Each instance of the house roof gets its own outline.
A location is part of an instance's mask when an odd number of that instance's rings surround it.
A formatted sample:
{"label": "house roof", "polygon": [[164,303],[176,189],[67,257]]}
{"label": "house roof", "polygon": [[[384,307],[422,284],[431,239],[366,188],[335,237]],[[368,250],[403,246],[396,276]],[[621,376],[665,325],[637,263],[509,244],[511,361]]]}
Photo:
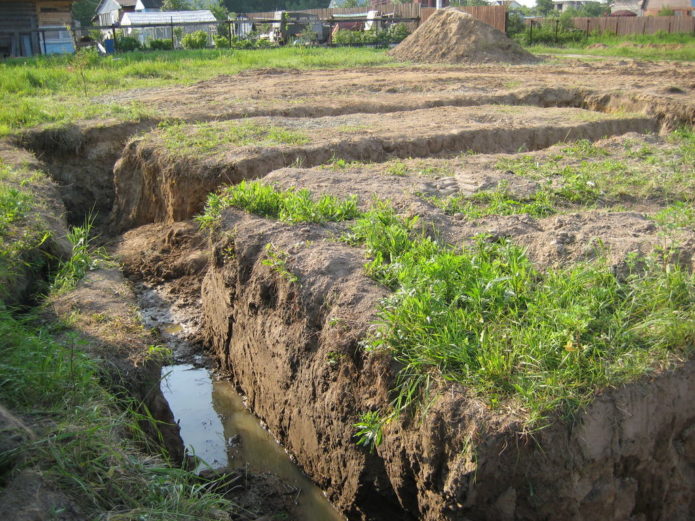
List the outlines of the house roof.
{"label": "house roof", "polygon": [[161,9],[161,8],[163,4],[163,0],[140,0],[140,2],[146,10],[147,9]]}
{"label": "house roof", "polygon": [[210,10],[197,10],[193,11],[175,11],[153,12],[135,12],[125,13],[121,21],[121,25],[158,24],[196,22],[217,22],[215,17]]}
{"label": "house roof", "polygon": [[137,0],[114,0],[122,7],[135,7],[137,2]]}

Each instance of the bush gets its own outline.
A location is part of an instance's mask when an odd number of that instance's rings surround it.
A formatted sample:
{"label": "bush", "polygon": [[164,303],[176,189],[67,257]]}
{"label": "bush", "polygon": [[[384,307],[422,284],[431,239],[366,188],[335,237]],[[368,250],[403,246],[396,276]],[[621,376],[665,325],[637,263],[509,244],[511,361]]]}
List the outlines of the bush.
{"label": "bush", "polygon": [[116,49],[121,52],[128,52],[137,50],[141,49],[142,45],[137,38],[126,36],[120,36],[116,38]]}
{"label": "bush", "polygon": [[204,31],[197,31],[184,35],[182,39],[181,43],[184,49],[202,49],[208,46],[208,34]]}
{"label": "bush", "polygon": [[340,30],[335,33],[332,40],[334,44],[341,45],[386,45],[390,43],[398,43],[407,37],[410,33],[407,25],[403,23],[392,25],[387,29],[378,31],[374,29],[366,31],[352,30]]}
{"label": "bush", "polygon": [[408,26],[404,23],[399,23],[391,26],[387,29],[388,43],[399,43],[407,37],[410,33]]}
{"label": "bush", "polygon": [[218,35],[213,35],[213,40],[215,47],[220,48],[229,48],[230,46],[230,42],[228,38],[224,36]]}
{"label": "bush", "polygon": [[568,26],[564,19],[549,19],[539,24],[534,24],[532,30],[532,34],[528,26],[522,33],[517,33],[514,37],[517,41],[523,45],[536,45],[540,44],[561,46],[569,44],[575,44],[583,41],[585,37],[584,32]]}
{"label": "bush", "polygon": [[153,50],[173,50],[173,44],[170,39],[154,39],[149,42],[149,48]]}

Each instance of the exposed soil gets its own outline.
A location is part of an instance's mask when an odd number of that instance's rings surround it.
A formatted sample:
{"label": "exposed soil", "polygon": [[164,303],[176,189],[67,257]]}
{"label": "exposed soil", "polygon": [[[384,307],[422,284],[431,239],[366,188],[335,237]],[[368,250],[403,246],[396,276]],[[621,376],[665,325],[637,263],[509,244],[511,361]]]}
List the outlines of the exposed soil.
{"label": "exposed soil", "polygon": [[[678,245],[675,260],[692,270],[695,230],[667,230],[654,222],[654,214],[672,201],[655,189],[654,197],[599,200],[593,206],[561,205],[557,214],[537,219],[524,214],[469,218],[439,209],[433,198],[468,196],[505,185],[512,196],[525,201],[537,191],[541,181],[497,168],[501,154],[544,149],[531,155],[542,164],[558,151],[547,146],[582,137],[593,141],[630,132],[655,132],[695,122],[695,66],[615,61],[509,66],[484,65],[303,72],[255,71],[187,86],[138,92],[136,97],[159,112],[156,118],[136,124],[88,122],[68,129],[37,129],[17,139],[40,156],[43,166],[60,185],[73,223],[79,221],[93,205],[103,216],[112,211],[114,230],[125,232],[116,249],[126,275],[147,291],[154,289],[190,316],[191,341],[202,341],[247,399],[251,408],[348,519],[499,520],[688,520],[695,508],[695,420],[693,362],[683,362],[675,371],[658,371],[634,383],[605,391],[571,423],[561,420],[532,437],[521,433],[521,416],[512,410],[494,411],[462,387],[441,383],[432,390],[436,400],[416,422],[404,418],[388,425],[383,442],[373,453],[355,445],[353,425],[361,412],[386,406],[397,368],[387,355],[365,352],[361,346],[388,291],[364,274],[365,252],[338,241],[346,225],[291,225],[227,209],[212,237],[187,220],[201,210],[208,194],[226,184],[261,177],[281,187],[300,186],[318,194],[357,195],[364,209],[374,195],[390,200],[402,215],[419,215],[424,228],[457,245],[482,232],[510,238],[525,247],[538,268],[590,259],[600,252],[617,271],[629,254],[643,255],[663,246]],[[154,339],[133,316],[134,294],[116,269],[93,272],[76,290],[52,303],[58,316],[78,316],[81,330],[137,393],[153,388],[157,364],[139,357]],[[223,138],[239,121],[200,121],[243,119],[242,124],[279,128],[307,138],[303,144],[220,142],[219,146],[197,148],[189,142],[204,128]],[[269,265],[265,248],[268,243],[287,254],[287,269],[299,278],[296,283]],[[166,118],[180,118],[186,140],[166,141],[167,127],[151,130]],[[625,147],[621,138],[611,138],[605,146]],[[128,93],[109,96],[109,101],[128,100]],[[387,162],[346,166],[349,161]],[[669,146],[652,136],[654,146]]]}
{"label": "exposed soil", "polygon": [[[286,129],[306,138],[307,143],[299,145],[271,144],[264,146],[253,144],[223,144],[211,150],[200,151],[196,146],[188,147],[168,141],[166,131],[156,131],[129,143],[115,168],[116,197],[113,218],[115,228],[121,230],[151,222],[169,222],[188,218],[202,210],[207,195],[222,185],[260,177],[275,169],[294,164],[310,166],[325,163],[337,158],[362,161],[382,161],[390,157],[421,157],[467,151],[480,153],[511,152],[523,148],[532,150],[546,147],[558,142],[586,138],[591,139],[633,131],[653,131],[656,127],[653,119],[639,116],[605,116],[579,109],[563,108],[544,109],[501,106],[453,107],[396,112],[378,116],[362,114],[317,118],[248,118],[242,124]],[[213,133],[223,136],[240,127],[238,122],[225,122],[212,125]],[[210,130],[209,124],[203,128],[194,124],[184,130],[192,138]]]}
{"label": "exposed soil", "polygon": [[425,63],[439,62],[448,63],[486,63],[533,63],[538,59],[505,34],[489,25],[474,18],[469,14],[454,8],[447,8],[436,11],[410,35],[389,53],[398,60]]}

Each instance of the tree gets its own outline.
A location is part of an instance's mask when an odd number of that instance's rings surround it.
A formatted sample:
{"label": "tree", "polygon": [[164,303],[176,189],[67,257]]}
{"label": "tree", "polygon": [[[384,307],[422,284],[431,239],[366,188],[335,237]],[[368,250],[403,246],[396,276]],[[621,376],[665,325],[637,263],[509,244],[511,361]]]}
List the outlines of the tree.
{"label": "tree", "polygon": [[553,0],[537,0],[536,6],[536,10],[539,15],[546,16],[551,13],[554,9]]}
{"label": "tree", "polygon": [[162,11],[176,11],[191,10],[191,4],[189,4],[187,0],[164,0],[162,6]]}
{"label": "tree", "polygon": [[72,5],[72,13],[75,20],[79,21],[82,26],[87,26],[92,25],[91,21],[95,14],[100,0],[79,0]]}

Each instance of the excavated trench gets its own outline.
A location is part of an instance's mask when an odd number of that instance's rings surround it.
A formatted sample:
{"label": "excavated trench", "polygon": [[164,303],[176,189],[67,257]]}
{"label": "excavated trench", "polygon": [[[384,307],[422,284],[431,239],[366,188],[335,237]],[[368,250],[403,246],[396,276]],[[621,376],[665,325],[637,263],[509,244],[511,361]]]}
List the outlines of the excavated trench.
{"label": "excavated trench", "polygon": [[[157,121],[76,126],[24,134],[19,142],[37,154],[61,188],[71,223],[79,223],[92,210],[112,232],[122,233],[121,257],[127,276],[154,284],[173,283],[173,293],[185,294],[183,309],[196,316],[190,337],[203,343],[243,396],[246,404],[293,457],[304,471],[348,519],[503,520],[686,519],[695,507],[695,451],[694,366],[691,362],[653,382],[640,381],[603,394],[570,426],[559,423],[530,438],[518,434],[520,425],[512,419],[487,417],[482,406],[457,387],[447,389],[420,422],[395,421],[378,452],[369,452],[355,446],[352,425],[357,413],[387,402],[395,368],[388,358],[363,354],[358,345],[375,319],[375,309],[387,291],[364,274],[362,252],[333,240],[333,230],[318,226],[294,227],[229,210],[223,214],[223,233],[211,242],[190,224],[166,226],[200,213],[207,195],[226,184],[262,177],[288,165],[308,167],[336,160],[378,162],[393,158],[450,156],[464,152],[487,153],[542,149],[566,140],[594,139],[631,132],[653,132],[695,121],[693,108],[638,95],[611,95],[572,89],[551,89],[504,96],[444,97],[403,108],[376,102],[358,113],[337,103],[287,110],[268,108],[248,114],[227,113],[229,120],[208,123],[222,132],[244,115],[244,122],[299,132],[309,140],[305,144],[223,147],[208,157],[169,148]],[[270,242],[293,255],[292,270],[303,280],[299,288],[271,271],[263,261],[264,245]],[[320,508],[306,511],[306,519],[333,519]],[[482,441],[473,453],[467,441],[473,436]],[[257,452],[270,451],[268,443],[258,445]],[[201,127],[191,120],[190,133]],[[223,427],[223,443],[230,441]]]}

